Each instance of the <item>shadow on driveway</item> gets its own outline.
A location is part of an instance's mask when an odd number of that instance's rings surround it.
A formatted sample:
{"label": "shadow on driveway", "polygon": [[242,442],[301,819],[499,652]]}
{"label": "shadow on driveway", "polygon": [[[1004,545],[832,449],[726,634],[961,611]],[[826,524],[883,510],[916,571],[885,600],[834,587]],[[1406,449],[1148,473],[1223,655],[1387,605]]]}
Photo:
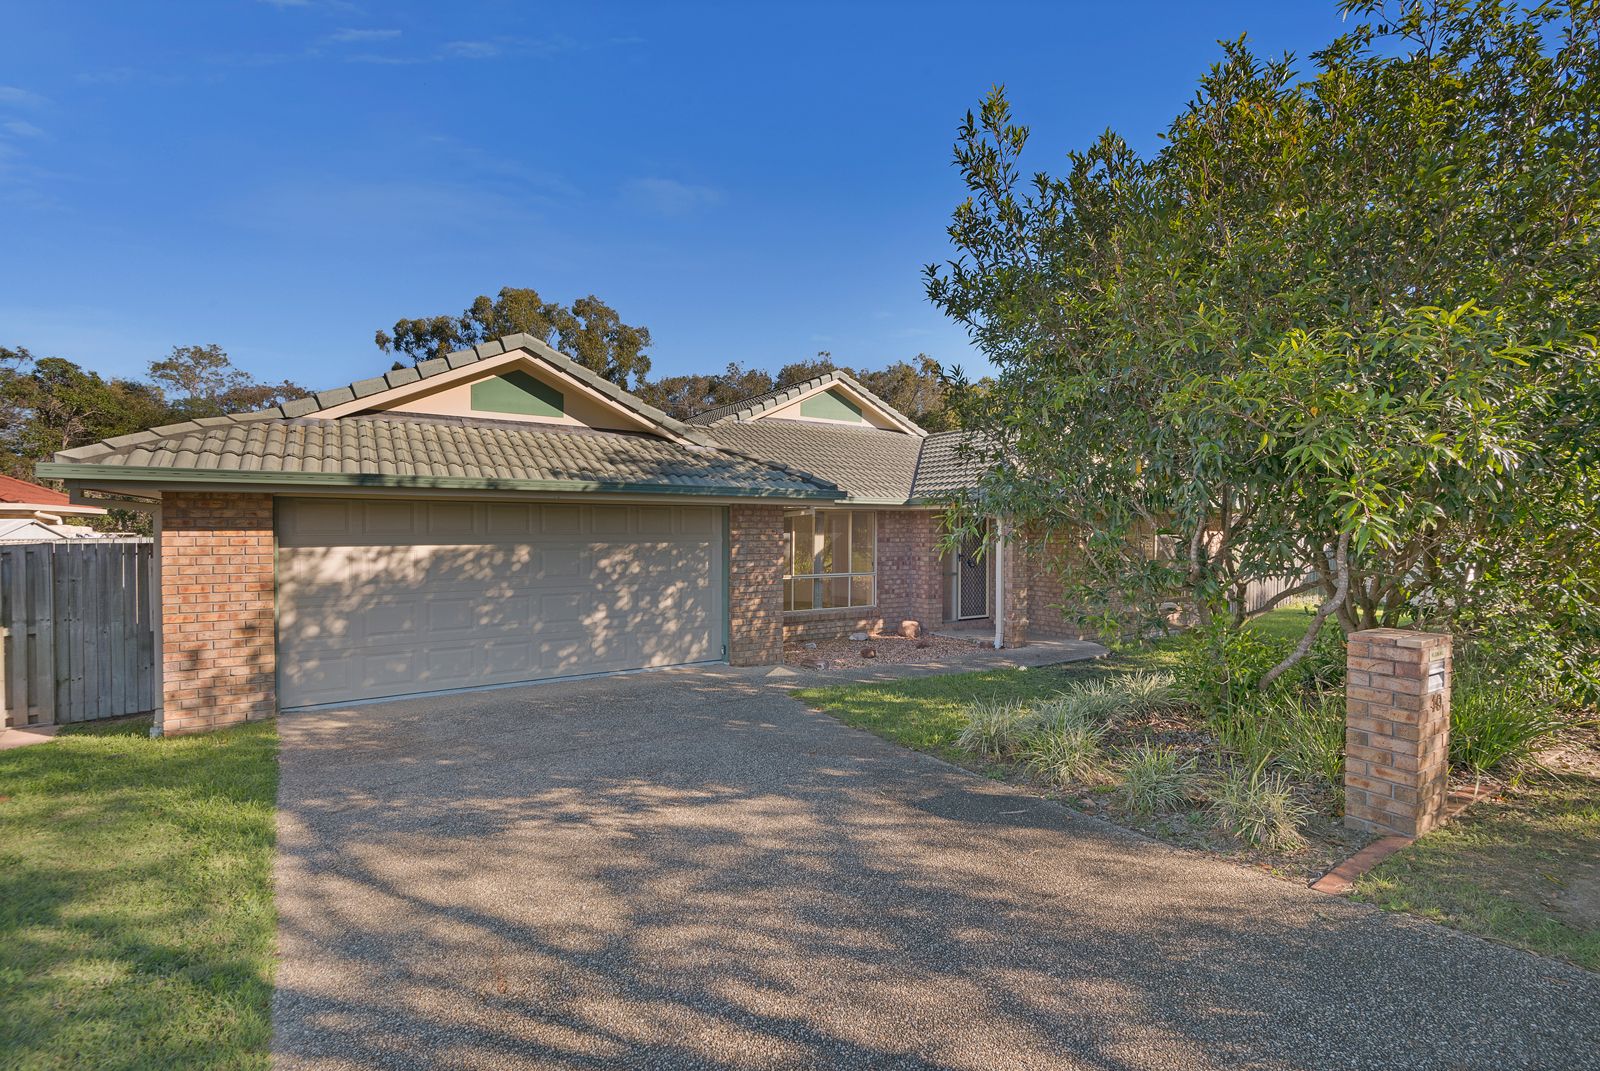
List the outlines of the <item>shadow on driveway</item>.
{"label": "shadow on driveway", "polygon": [[748,670],[648,674],[284,716],[278,878],[282,959],[274,1010],[279,1068],[526,1067],[585,1068],[1600,1068],[1600,977],[1403,917],[1331,899],[1229,864],[1159,845],[878,740],[806,709]]}

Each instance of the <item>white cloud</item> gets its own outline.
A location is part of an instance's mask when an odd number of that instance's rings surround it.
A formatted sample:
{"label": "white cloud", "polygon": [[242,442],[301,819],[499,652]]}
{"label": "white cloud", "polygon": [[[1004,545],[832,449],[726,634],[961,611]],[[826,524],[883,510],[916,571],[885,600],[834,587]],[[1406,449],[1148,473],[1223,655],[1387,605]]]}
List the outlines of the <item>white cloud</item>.
{"label": "white cloud", "polygon": [[7,105],[26,108],[37,108],[45,106],[50,102],[43,96],[20,87],[0,85],[0,105]]}
{"label": "white cloud", "polygon": [[402,31],[398,29],[365,29],[347,28],[336,31],[326,39],[331,43],[370,43],[395,39],[401,36]]}
{"label": "white cloud", "polygon": [[41,137],[45,133],[42,129],[31,123],[24,120],[12,120],[0,125],[0,129],[4,129],[8,133],[14,136],[32,138]]}
{"label": "white cloud", "polygon": [[498,55],[501,51],[501,46],[494,42],[490,41],[474,40],[476,41],[452,41],[445,44],[442,50],[445,55],[453,58],[470,59],[480,59],[491,58]]}
{"label": "white cloud", "polygon": [[722,192],[710,186],[689,184],[662,177],[646,177],[632,180],[623,187],[624,199],[638,209],[662,216],[681,217],[706,209],[722,201]]}

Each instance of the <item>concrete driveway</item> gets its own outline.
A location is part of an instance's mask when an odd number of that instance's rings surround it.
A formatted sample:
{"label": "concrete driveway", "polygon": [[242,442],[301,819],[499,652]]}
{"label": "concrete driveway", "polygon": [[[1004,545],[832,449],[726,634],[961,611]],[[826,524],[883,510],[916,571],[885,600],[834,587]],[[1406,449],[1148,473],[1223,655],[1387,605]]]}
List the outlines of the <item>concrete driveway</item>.
{"label": "concrete driveway", "polygon": [[1224,863],[1165,848],[852,730],[800,706],[756,670],[647,674],[284,716],[278,885],[282,955],[274,1011],[279,1068],[1310,1068],[1571,1069],[1600,1067],[1600,977],[1407,918],[1352,905]]}

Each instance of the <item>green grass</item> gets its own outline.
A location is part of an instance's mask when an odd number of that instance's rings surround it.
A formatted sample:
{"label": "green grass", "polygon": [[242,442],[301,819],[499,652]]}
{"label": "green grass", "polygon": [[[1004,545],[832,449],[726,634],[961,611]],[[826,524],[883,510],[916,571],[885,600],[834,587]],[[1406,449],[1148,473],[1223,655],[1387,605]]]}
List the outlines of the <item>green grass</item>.
{"label": "green grass", "polygon": [[151,740],[147,722],[131,722],[63,734],[51,743],[0,753],[0,1063],[18,1071],[73,1068],[162,1069],[267,1068],[275,931],[271,878],[277,773],[275,725],[259,723],[201,736]]}
{"label": "green grass", "polygon": [[1600,778],[1540,774],[1528,776],[1501,802],[1482,802],[1451,824],[1428,834],[1359,880],[1354,896],[1390,909],[1410,912],[1489,938],[1600,970]]}
{"label": "green grass", "polygon": [[956,762],[972,759],[955,745],[964,725],[961,712],[967,704],[985,701],[1030,700],[1054,695],[1072,685],[1107,673],[1170,670],[1177,664],[1178,637],[1116,653],[1105,660],[1031,669],[1005,669],[859,685],[842,685],[799,690],[795,696],[810,706],[823,710],[852,726],[862,728],[888,740]]}

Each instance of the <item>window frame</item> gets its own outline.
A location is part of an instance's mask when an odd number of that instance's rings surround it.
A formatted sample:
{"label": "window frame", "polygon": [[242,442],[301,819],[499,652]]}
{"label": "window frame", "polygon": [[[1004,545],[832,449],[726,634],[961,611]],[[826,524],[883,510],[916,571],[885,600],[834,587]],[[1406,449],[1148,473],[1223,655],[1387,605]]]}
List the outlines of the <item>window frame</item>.
{"label": "window frame", "polygon": [[[877,547],[878,525],[877,511],[845,508],[806,508],[785,510],[786,545],[785,571],[782,577],[784,614],[823,614],[875,609],[877,602]],[[846,518],[844,557],[848,569],[843,571],[813,572],[795,572],[796,533],[793,520],[801,516],[810,517],[814,545],[811,556],[813,568],[818,568],[824,550],[815,542],[819,518],[831,514],[843,514]],[[825,583],[844,580],[851,599],[846,605],[794,607],[794,592],[796,583],[812,583],[812,602],[816,603]],[[871,518],[871,570],[854,569],[858,518],[861,514]],[[862,603],[855,600],[856,580],[865,578],[869,584],[869,601]]]}

